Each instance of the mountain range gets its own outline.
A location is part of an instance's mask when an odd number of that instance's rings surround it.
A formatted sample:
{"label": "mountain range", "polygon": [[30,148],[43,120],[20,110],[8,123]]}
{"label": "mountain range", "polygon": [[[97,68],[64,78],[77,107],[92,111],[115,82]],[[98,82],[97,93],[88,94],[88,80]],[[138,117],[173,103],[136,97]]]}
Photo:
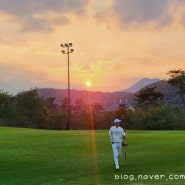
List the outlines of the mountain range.
{"label": "mountain range", "polygon": [[[134,105],[135,103],[135,99],[134,92],[138,91],[139,90],[145,86],[153,83],[160,80],[154,79],[144,78],[140,80],[135,84],[131,87],[125,90],[114,92],[104,92],[96,91],[96,92],[84,90],[79,90],[71,89],[70,91],[71,97],[71,101],[73,104],[75,100],[78,99],[82,99],[89,104],[95,103],[99,103],[103,105],[105,109],[114,104],[116,104],[116,105],[120,103],[128,102]],[[41,88],[43,89],[39,89],[39,94],[40,96],[49,97],[55,97],[55,103],[59,104],[64,98],[68,96],[67,93],[67,89],[61,89],[45,88]]]}
{"label": "mountain range", "polygon": [[[134,85],[127,89],[121,91],[134,93],[136,92],[140,89],[147,85],[151,84],[160,80],[157,79],[144,78],[140,80],[134,84]],[[0,80],[0,90],[4,92],[8,92],[10,94],[16,94],[18,92],[16,88],[6,82],[5,82],[2,80]],[[57,89],[56,91],[58,91]]]}
{"label": "mountain range", "polygon": [[132,86],[131,87],[124,90],[122,91],[127,92],[136,93],[138,91],[142,88],[146,86],[154,83],[159,81],[159,79],[152,79],[148,78],[144,78],[142,79],[137,82]]}
{"label": "mountain range", "polygon": [[[177,94],[177,89],[174,87],[168,84],[167,81],[163,80],[155,79],[143,78],[136,83],[132,86],[130,88],[115,92],[104,92],[96,91],[96,92],[84,90],[78,90],[72,89],[70,90],[71,94],[71,103],[73,103],[78,99],[83,99],[86,103],[90,104],[95,103],[99,103],[103,106],[105,110],[110,110],[110,107],[115,107],[122,103],[128,104],[133,106],[133,108],[136,104],[135,98],[135,93],[136,93],[142,88],[147,87],[151,87],[155,86],[157,91],[163,92],[164,96],[163,103],[169,105],[173,105],[177,106],[182,105],[182,99]],[[39,95],[43,97],[53,97],[55,98],[55,102],[56,104],[60,104],[63,99],[67,97],[68,93],[68,90],[66,89],[43,88],[42,88],[41,87],[38,91]],[[1,91],[15,94],[15,89],[11,86],[7,84],[0,80],[0,89]]]}
{"label": "mountain range", "polygon": [[[168,82],[164,80],[150,79],[144,79],[140,81],[135,85],[127,90],[127,92],[124,90],[116,92],[98,92],[100,91],[95,92],[83,90],[75,90],[73,89],[69,92],[71,92],[71,103],[74,103],[77,99],[81,99],[83,100],[88,104],[96,103],[100,103],[103,106],[104,110],[111,110],[115,109],[119,106],[120,102],[121,104],[125,104],[129,106],[135,107],[136,103],[136,99],[135,94],[139,91],[135,92],[135,91],[145,87],[156,87],[156,91],[159,91],[163,93],[164,97],[163,102],[161,103],[168,105],[174,105],[178,106],[182,105],[182,101],[180,97],[177,94],[177,89],[169,84],[168,83]],[[40,96],[49,97],[55,97],[55,103],[60,104],[62,100],[66,97],[67,97],[67,89],[55,89],[49,88],[44,89],[44,88],[38,91]],[[144,86],[143,82],[147,82],[148,85]],[[132,91],[133,92],[128,92],[128,91]]]}

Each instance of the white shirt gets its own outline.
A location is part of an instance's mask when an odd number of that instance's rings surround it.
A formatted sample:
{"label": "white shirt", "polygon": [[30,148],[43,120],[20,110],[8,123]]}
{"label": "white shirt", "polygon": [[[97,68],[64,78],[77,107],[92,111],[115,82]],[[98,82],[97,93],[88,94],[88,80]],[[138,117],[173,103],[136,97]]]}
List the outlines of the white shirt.
{"label": "white shirt", "polygon": [[126,134],[122,127],[118,126],[120,127],[112,126],[109,131],[109,135],[110,135],[111,142],[118,142],[118,143],[122,142],[122,138],[127,136],[126,135]]}

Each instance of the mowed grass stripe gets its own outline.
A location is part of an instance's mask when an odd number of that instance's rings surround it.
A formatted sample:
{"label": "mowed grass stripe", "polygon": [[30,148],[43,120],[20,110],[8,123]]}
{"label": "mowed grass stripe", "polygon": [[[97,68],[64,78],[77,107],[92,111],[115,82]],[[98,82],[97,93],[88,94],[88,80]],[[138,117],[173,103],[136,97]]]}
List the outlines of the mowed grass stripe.
{"label": "mowed grass stripe", "polygon": [[159,174],[168,176],[172,174],[177,175],[183,174],[185,170],[184,164],[184,160],[185,144],[184,146],[185,135],[185,131],[127,131],[127,141],[129,145],[127,148],[127,160],[124,159],[123,152],[120,161],[121,170],[117,173],[114,168],[113,157],[111,145],[109,140],[108,131],[59,131],[41,130],[14,128],[0,127],[0,185],[66,185],[80,184],[85,185],[98,184],[102,185],[113,184],[152,184],[184,184],[185,180],[146,180],[121,179],[115,180],[115,175],[133,175],[136,177],[140,174],[146,175]]}

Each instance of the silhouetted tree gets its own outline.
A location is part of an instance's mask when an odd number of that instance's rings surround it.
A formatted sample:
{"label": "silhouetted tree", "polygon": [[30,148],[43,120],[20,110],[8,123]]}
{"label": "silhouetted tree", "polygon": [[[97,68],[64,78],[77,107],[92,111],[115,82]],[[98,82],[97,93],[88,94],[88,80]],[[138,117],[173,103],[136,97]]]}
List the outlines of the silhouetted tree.
{"label": "silhouetted tree", "polygon": [[164,96],[161,92],[157,91],[155,91],[156,87],[147,87],[142,89],[136,94],[135,94],[138,107],[143,108],[147,108],[151,106],[156,106],[158,105],[160,100],[162,100]]}
{"label": "silhouetted tree", "polygon": [[63,111],[67,112],[68,108],[68,98],[66,97],[62,99],[64,100],[61,101],[61,107],[62,111]]}
{"label": "silhouetted tree", "polygon": [[102,110],[103,110],[103,106],[99,103],[93,103],[92,106],[93,110],[99,112]]}
{"label": "silhouetted tree", "polygon": [[44,99],[38,95],[37,89],[32,89],[30,90],[21,92],[16,95],[16,100],[17,114],[17,118],[22,124],[22,126],[37,128],[42,128],[46,127],[46,124],[49,124],[49,112],[47,107],[46,106]]}
{"label": "silhouetted tree", "polygon": [[179,70],[171,70],[167,73],[170,77],[170,79],[168,81],[169,84],[173,86],[176,86],[178,89],[177,93],[181,96],[183,103],[185,109],[185,71],[181,69],[177,69]]}
{"label": "silhouetted tree", "polygon": [[15,107],[14,100],[12,96],[5,92],[0,92],[0,118],[2,122],[2,120],[5,121],[12,121],[15,115],[15,109],[16,109]]}

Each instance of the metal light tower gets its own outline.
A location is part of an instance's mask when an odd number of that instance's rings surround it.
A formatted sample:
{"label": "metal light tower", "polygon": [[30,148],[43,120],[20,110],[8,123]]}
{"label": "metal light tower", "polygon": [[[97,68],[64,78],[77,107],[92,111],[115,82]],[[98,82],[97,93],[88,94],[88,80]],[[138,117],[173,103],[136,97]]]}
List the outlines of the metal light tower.
{"label": "metal light tower", "polygon": [[64,54],[67,54],[68,70],[68,100],[67,98],[68,102],[67,101],[68,105],[68,111],[67,126],[67,130],[71,130],[71,116],[70,112],[71,114],[70,106],[71,108],[70,103],[70,77],[69,62],[69,54],[73,52],[75,50],[70,48],[71,46],[72,48],[72,43],[64,43],[66,44],[61,44],[61,48],[62,47],[67,49],[65,50],[60,51]]}

